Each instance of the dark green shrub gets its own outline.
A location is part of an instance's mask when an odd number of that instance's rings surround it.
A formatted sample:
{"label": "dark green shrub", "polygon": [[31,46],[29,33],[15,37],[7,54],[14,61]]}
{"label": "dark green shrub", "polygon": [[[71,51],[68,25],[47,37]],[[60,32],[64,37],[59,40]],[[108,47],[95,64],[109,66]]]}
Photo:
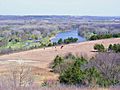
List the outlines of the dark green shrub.
{"label": "dark green shrub", "polygon": [[76,59],[74,55],[70,54],[69,54],[64,57],[59,56],[57,55],[54,60],[52,64],[51,64],[53,71],[53,72],[58,73],[59,73],[66,69],[70,66],[72,65],[75,60]]}
{"label": "dark green shrub", "polygon": [[110,44],[108,48],[108,50],[112,50],[113,48],[112,44]]}
{"label": "dark green shrub", "polygon": [[95,50],[98,50],[98,52],[104,52],[105,50],[105,48],[103,44],[95,44],[94,47]]}
{"label": "dark green shrub", "polygon": [[68,68],[62,72],[60,74],[60,78],[59,76],[60,82],[61,83],[73,85],[81,84],[80,85],[84,82],[81,81],[84,79],[84,73],[81,69],[81,66],[86,63],[88,62],[83,58],[79,58],[77,59],[76,59],[73,65],[72,65]]}
{"label": "dark green shrub", "polygon": [[53,45],[54,44],[50,43],[49,42],[48,47],[53,46]]}
{"label": "dark green shrub", "polygon": [[54,60],[52,64],[51,63],[51,67],[53,71],[53,72],[58,73],[59,73],[65,68],[61,68],[64,63],[63,64],[64,60],[62,57],[61,57],[57,55]]}
{"label": "dark green shrub", "polygon": [[108,48],[109,51],[112,51],[118,53],[120,52],[120,44],[113,44],[115,45],[110,44]]}
{"label": "dark green shrub", "polygon": [[[56,63],[52,64],[55,66],[53,68],[54,72],[56,71],[60,74],[59,79],[60,83],[70,85],[71,85],[88,86],[93,87],[97,85],[97,86],[104,87],[108,87],[112,85],[114,86],[120,83],[120,75],[119,77],[120,66],[119,68],[120,64],[119,61],[120,57],[119,53],[105,53],[101,52],[103,53],[98,53],[95,58],[92,58],[92,60],[88,61],[83,57],[77,57],[73,55],[71,53],[64,57],[63,58],[58,56],[57,55],[54,61]],[[72,57],[74,56],[74,58]],[[62,58],[62,61],[61,59]]]}
{"label": "dark green shrub", "polygon": [[58,44],[62,44],[63,42],[62,38],[61,37],[58,41]]}
{"label": "dark green shrub", "polygon": [[53,42],[53,46],[57,45],[57,43],[55,42]]}

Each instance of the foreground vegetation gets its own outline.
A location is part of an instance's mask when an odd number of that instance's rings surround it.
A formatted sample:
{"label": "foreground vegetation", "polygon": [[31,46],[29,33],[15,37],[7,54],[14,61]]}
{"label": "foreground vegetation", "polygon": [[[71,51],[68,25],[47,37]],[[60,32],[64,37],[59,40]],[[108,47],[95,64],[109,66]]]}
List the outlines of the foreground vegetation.
{"label": "foreground vegetation", "polygon": [[60,75],[59,79],[61,83],[69,85],[75,85],[89,87],[87,86],[93,87],[97,86],[102,87],[116,86],[120,84],[120,61],[119,63],[120,58],[120,54],[118,53],[100,53],[95,56],[97,57],[91,58],[91,60],[88,60],[83,57],[73,56],[75,55],[69,54],[66,56],[65,57],[57,56],[52,64],[52,68],[55,73],[59,73]]}
{"label": "foreground vegetation", "polygon": [[115,89],[115,90],[120,88],[120,61],[119,63],[120,57],[120,53],[105,53],[101,52],[103,53],[99,53],[94,57],[89,60],[86,58],[82,56],[77,56],[70,53],[64,56],[64,57],[57,55],[54,60],[52,64],[51,62],[50,68],[51,67],[54,73],[58,73],[59,75],[59,80],[57,81],[50,79],[51,80],[46,80],[41,84],[36,84],[34,81],[35,78],[33,73],[32,72],[33,68],[28,65],[21,62],[22,63],[18,63],[10,64],[10,66],[7,73],[2,73],[0,77],[0,89],[3,90],[69,90],[67,89],[72,90],[74,89],[79,90],[105,90],[102,88],[107,88],[107,90],[109,90],[109,88],[113,90]]}
{"label": "foreground vegetation", "polygon": [[[94,90],[101,88],[108,88],[120,86],[120,61],[119,63],[120,57],[120,53],[118,52],[116,53],[111,50],[108,52],[98,52],[96,56],[90,59],[89,59],[84,56],[82,56],[74,55],[70,53],[64,56],[57,55],[54,60],[51,64],[50,66],[52,70],[51,72],[53,72],[59,74],[59,76],[58,81],[51,79],[51,78],[44,81],[43,82],[42,84],[39,84],[33,81],[36,79],[31,70],[35,70],[28,66],[26,67],[20,65],[23,65],[19,62],[16,66],[11,64],[9,68],[7,69],[11,69],[10,71],[5,74],[3,73],[1,73],[5,75],[1,76],[0,77],[0,88],[5,88],[1,90],[19,90],[19,89],[20,88],[24,88],[20,90],[31,90],[29,89],[36,90],[43,89],[41,90],[47,89],[47,90],[51,89],[55,90],[59,89],[63,89],[63,90],[68,88],[71,89],[81,89],[83,90],[83,88],[87,89],[91,88]],[[29,65],[28,63],[25,65]],[[114,45],[113,43],[112,47]],[[42,75],[41,73],[40,76]],[[15,88],[17,89],[12,89]],[[102,45],[101,43],[100,45]],[[36,75],[38,75],[37,73]],[[36,60],[36,57],[35,58]],[[96,89],[93,89],[94,88]]]}

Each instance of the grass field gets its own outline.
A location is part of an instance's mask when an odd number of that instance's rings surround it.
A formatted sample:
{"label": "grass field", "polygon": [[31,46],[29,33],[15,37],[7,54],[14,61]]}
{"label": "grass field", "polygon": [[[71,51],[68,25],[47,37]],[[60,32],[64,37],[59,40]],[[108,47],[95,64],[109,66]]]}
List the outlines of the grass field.
{"label": "grass field", "polygon": [[58,75],[51,72],[50,73],[50,69],[49,66],[51,62],[52,62],[56,55],[65,55],[69,53],[72,53],[76,55],[84,55],[88,57],[89,58],[90,58],[96,54],[97,53],[92,51],[94,51],[93,46],[96,44],[101,44],[101,43],[105,45],[106,47],[110,44],[120,43],[120,38],[115,38],[111,39],[107,39],[94,41],[89,41],[80,43],[76,43],[67,45],[63,45],[65,46],[61,49],[61,46],[52,47],[36,49],[27,51],[20,52],[18,53],[14,53],[6,55],[4,55],[0,56],[0,72],[4,72],[8,67],[9,63],[13,63],[18,61],[22,59],[25,64],[32,66],[33,70],[33,73],[35,76],[36,83],[38,83],[44,80],[50,79],[57,80]]}

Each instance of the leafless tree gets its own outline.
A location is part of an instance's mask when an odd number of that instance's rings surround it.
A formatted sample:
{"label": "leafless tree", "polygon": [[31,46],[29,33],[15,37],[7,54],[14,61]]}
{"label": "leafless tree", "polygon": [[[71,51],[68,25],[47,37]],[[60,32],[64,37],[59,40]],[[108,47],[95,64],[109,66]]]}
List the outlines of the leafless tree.
{"label": "leafless tree", "polygon": [[10,65],[9,69],[11,69],[7,72],[9,73],[7,73],[2,76],[1,76],[0,80],[1,78],[0,83],[0,87],[4,89],[2,90],[22,90],[22,88],[24,88],[32,86],[33,82],[33,76],[31,71],[31,67],[24,64],[15,64],[13,65],[14,64]]}
{"label": "leafless tree", "polygon": [[100,53],[96,55],[96,57],[91,60],[88,66],[92,67],[90,66],[92,66],[96,67],[105,78],[111,80],[118,80],[120,83],[120,53]]}

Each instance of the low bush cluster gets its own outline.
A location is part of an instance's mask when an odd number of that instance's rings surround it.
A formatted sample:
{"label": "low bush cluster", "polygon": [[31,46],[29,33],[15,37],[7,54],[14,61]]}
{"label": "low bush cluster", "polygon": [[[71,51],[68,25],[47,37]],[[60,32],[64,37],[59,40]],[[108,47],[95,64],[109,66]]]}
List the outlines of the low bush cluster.
{"label": "low bush cluster", "polygon": [[94,49],[98,51],[99,52],[108,52],[106,51],[111,52],[120,53],[120,44],[112,44],[114,45],[111,44],[107,47],[109,48],[104,48],[106,47],[102,44],[95,44],[94,47]]}
{"label": "low bush cluster", "polygon": [[53,71],[60,74],[59,79],[60,83],[70,85],[87,86],[92,86],[92,87],[96,86],[105,87],[119,85],[120,83],[120,57],[119,53],[98,53],[95,58],[93,58],[90,60],[89,61],[87,60],[83,57],[78,57],[71,54],[68,55],[64,57],[58,56],[57,56],[52,64],[53,68],[52,66]]}
{"label": "low bush cluster", "polygon": [[99,51],[100,52],[104,52],[105,50],[105,48],[103,44],[95,44],[94,47],[94,49]]}
{"label": "low bush cluster", "polygon": [[112,44],[114,45],[110,44],[108,50],[111,51],[118,53],[120,52],[120,44]]}

